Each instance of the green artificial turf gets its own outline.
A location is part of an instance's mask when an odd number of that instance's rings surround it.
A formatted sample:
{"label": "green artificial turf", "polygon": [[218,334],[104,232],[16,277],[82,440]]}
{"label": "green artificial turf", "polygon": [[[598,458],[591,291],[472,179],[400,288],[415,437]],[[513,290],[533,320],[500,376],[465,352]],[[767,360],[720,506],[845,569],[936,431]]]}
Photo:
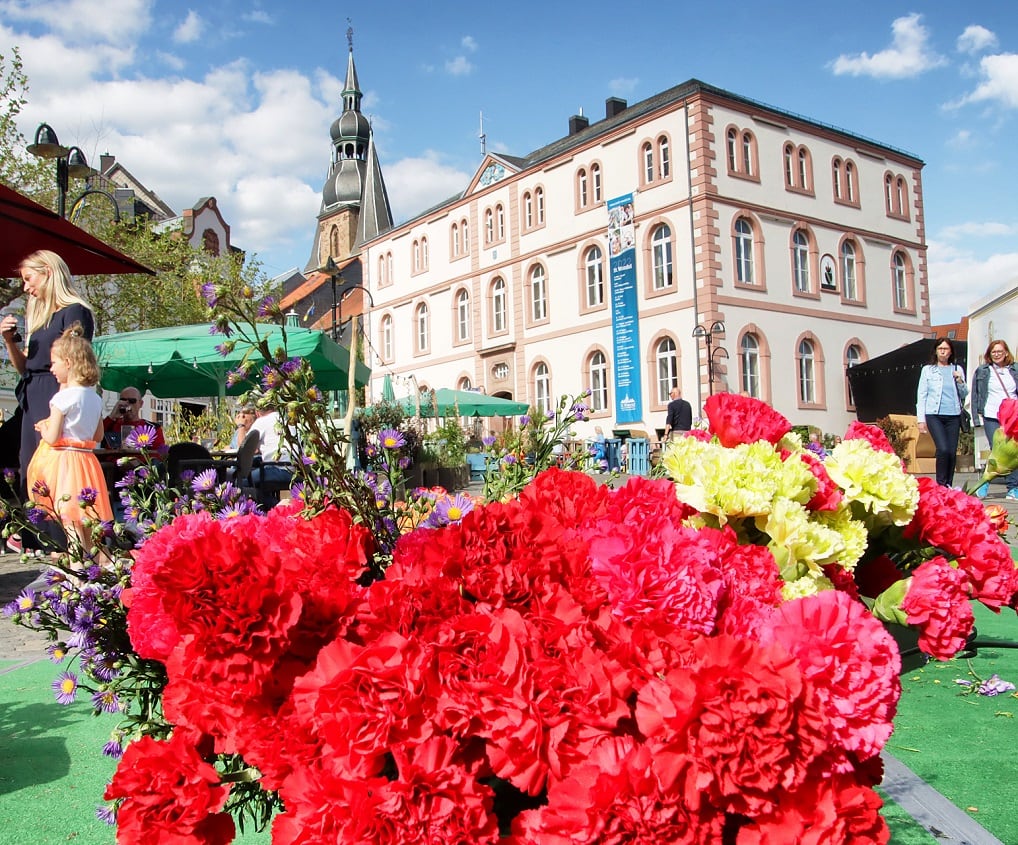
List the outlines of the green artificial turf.
{"label": "green artificial turf", "polygon": [[[65,707],[56,702],[50,686],[59,669],[46,659],[21,666],[0,660],[0,845],[42,845],[71,842],[81,845],[113,845],[114,831],[95,818],[95,808],[102,803],[102,793],[116,765],[100,753],[118,719],[114,716],[93,716],[86,701]],[[1018,683],[1018,650],[991,645],[981,646],[975,659],[930,664],[902,675],[903,693],[888,751],[1006,844],[1018,842],[1018,815],[1013,812],[1018,771],[1014,750],[1018,745],[1018,699],[1012,694],[993,698],[961,694],[954,678],[985,678],[996,672],[1006,680]],[[893,845],[933,845],[939,841],[882,792]],[[979,640],[1018,642],[1018,617],[1010,610],[998,616],[977,607]],[[235,840],[243,845],[263,845],[272,841],[269,832],[249,833]]]}
{"label": "green artificial turf", "polygon": [[1018,763],[1014,752],[1018,745],[1018,697],[1013,693],[988,698],[974,693],[965,696],[955,679],[978,681],[997,673],[1002,679],[1018,684],[1018,649],[991,645],[994,641],[1018,643],[1018,617],[1007,609],[999,616],[975,604],[978,641],[983,642],[974,658],[929,663],[902,675],[903,692],[895,722],[895,729],[886,750],[1004,843],[1018,843],[1018,814],[1013,810],[1018,793]]}

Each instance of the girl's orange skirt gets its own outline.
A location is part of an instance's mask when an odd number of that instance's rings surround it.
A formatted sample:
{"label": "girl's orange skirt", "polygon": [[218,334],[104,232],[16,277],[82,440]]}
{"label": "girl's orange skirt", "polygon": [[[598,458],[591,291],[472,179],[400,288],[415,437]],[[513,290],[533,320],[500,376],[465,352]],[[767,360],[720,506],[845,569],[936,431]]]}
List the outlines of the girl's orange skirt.
{"label": "girl's orange skirt", "polygon": [[[95,441],[83,441],[64,438],[51,445],[41,440],[30,462],[27,471],[27,485],[29,497],[40,506],[52,508],[64,523],[81,523],[85,517],[112,520],[113,516],[105,477],[98,459],[93,452]],[[79,500],[80,493],[87,487],[96,491],[95,505],[83,508]],[[44,482],[48,495],[42,497],[36,488],[39,481]]]}

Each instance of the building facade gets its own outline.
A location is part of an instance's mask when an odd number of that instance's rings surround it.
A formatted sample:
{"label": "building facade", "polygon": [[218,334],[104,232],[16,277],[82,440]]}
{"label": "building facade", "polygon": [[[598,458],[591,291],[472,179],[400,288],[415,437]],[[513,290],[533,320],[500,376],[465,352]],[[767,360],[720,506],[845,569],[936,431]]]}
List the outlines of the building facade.
{"label": "building facade", "polygon": [[524,157],[487,154],[461,195],[360,243],[363,280],[372,294],[371,337],[376,359],[373,396],[387,373],[413,381],[418,388],[467,387],[552,409],[558,396],[590,389],[591,427],[662,428],[670,389],[678,386],[697,411],[711,392],[737,391],[764,399],[794,422],[840,433],[854,416],[845,368],[926,334],[929,326],[921,161],[912,155],[692,80],[632,106],[616,98],[607,99],[605,117],[592,124],[580,114],[570,118],[568,135]]}

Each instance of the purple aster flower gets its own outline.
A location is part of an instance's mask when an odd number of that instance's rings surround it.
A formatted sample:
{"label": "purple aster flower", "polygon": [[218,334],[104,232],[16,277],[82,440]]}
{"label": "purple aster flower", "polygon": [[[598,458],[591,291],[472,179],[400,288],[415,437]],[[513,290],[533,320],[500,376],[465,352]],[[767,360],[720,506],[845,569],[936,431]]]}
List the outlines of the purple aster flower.
{"label": "purple aster flower", "polygon": [[280,369],[284,376],[291,377],[297,374],[301,368],[303,362],[301,358],[294,357],[285,361],[280,365]]}
{"label": "purple aster flower", "polygon": [[530,420],[530,416],[527,414],[523,414],[519,419],[519,423],[521,427],[525,427],[529,424]]}
{"label": "purple aster flower", "polygon": [[143,450],[152,448],[157,433],[154,426],[145,424],[134,428],[126,439],[125,444],[127,448]]}
{"label": "purple aster flower", "polygon": [[196,493],[209,493],[215,490],[217,482],[217,471],[213,468],[209,468],[195,475],[191,482],[191,488]]}
{"label": "purple aster flower", "polygon": [[107,805],[103,805],[96,808],[96,818],[110,826],[116,825],[117,813],[116,806]]}
{"label": "purple aster flower", "polygon": [[44,509],[37,507],[29,507],[26,511],[26,516],[31,524],[37,526],[41,526],[45,524],[47,520],[47,514]]}
{"label": "purple aster flower", "polygon": [[92,695],[91,700],[93,708],[98,712],[115,713],[120,711],[120,704],[118,696],[114,690],[107,689],[97,691]]}
{"label": "purple aster flower", "polygon": [[995,672],[991,677],[981,683],[977,690],[979,694],[992,697],[1005,693],[1015,691],[1015,684],[1002,680]]}
{"label": "purple aster flower", "polygon": [[115,759],[120,759],[124,753],[124,749],[122,743],[122,735],[119,731],[114,733],[110,740],[103,746],[102,755]]}
{"label": "purple aster flower", "polygon": [[437,502],[433,513],[446,524],[459,522],[468,513],[474,509],[474,503],[470,498],[461,493],[457,493],[454,497],[445,496]]}
{"label": "purple aster flower", "polygon": [[402,433],[395,429],[382,429],[378,435],[378,442],[381,447],[392,450],[401,448],[406,445],[406,440]]}
{"label": "purple aster flower", "polygon": [[206,283],[201,286],[201,294],[209,308],[216,308],[218,304],[218,298],[216,290],[216,286],[212,283]]}
{"label": "purple aster flower", "polygon": [[262,387],[267,391],[281,387],[286,382],[283,374],[271,365],[265,365],[262,370],[261,383]]}
{"label": "purple aster flower", "polygon": [[401,456],[397,462],[399,469],[403,470],[408,468],[411,464],[411,460],[409,456]]}
{"label": "purple aster flower", "polygon": [[34,483],[31,491],[34,498],[49,498],[51,494],[47,484],[44,480],[40,479]]}
{"label": "purple aster flower", "polygon": [[93,488],[87,487],[81,490],[78,497],[78,502],[81,507],[91,507],[95,505],[99,491]]}
{"label": "purple aster flower", "polygon": [[550,421],[555,419],[556,413],[555,415],[555,411],[550,410],[546,412],[546,419]]}
{"label": "purple aster flower", "polygon": [[275,308],[276,304],[275,299],[270,296],[265,296],[260,302],[258,308],[258,316],[263,317],[270,316]]}
{"label": "purple aster flower", "polygon": [[379,447],[372,443],[369,443],[365,448],[366,453],[368,458],[375,458],[379,453]]}
{"label": "purple aster flower", "polygon": [[78,686],[78,678],[72,673],[64,671],[60,673],[51,685],[57,701],[63,705],[70,705],[75,699]]}
{"label": "purple aster flower", "polygon": [[496,439],[494,436],[486,436],[482,438],[482,443],[485,448],[490,448],[495,443]]}
{"label": "purple aster flower", "polygon": [[68,654],[66,645],[62,642],[57,642],[47,646],[47,651],[52,661],[56,663],[60,663],[67,658]]}
{"label": "purple aster flower", "polygon": [[517,463],[517,459],[515,455],[510,454],[503,456],[503,463],[510,466]]}
{"label": "purple aster flower", "polygon": [[25,588],[18,596],[14,603],[17,608],[17,612],[24,613],[29,612],[35,608],[37,595],[34,589],[29,588]]}
{"label": "purple aster flower", "polygon": [[16,479],[16,472],[12,469],[8,468],[3,470],[3,476],[6,482],[7,481],[9,485],[13,483]]}

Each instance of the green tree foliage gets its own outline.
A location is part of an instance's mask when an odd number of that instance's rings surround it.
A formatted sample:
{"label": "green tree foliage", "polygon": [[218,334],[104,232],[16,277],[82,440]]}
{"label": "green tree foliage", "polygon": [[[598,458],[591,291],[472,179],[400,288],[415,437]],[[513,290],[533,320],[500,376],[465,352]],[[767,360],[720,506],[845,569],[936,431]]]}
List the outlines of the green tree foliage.
{"label": "green tree foliage", "polygon": [[27,154],[27,142],[17,125],[17,120],[28,100],[28,79],[24,72],[19,49],[15,46],[7,54],[0,52],[0,182],[46,204],[51,203],[55,196],[55,178],[52,172],[53,164]]}

